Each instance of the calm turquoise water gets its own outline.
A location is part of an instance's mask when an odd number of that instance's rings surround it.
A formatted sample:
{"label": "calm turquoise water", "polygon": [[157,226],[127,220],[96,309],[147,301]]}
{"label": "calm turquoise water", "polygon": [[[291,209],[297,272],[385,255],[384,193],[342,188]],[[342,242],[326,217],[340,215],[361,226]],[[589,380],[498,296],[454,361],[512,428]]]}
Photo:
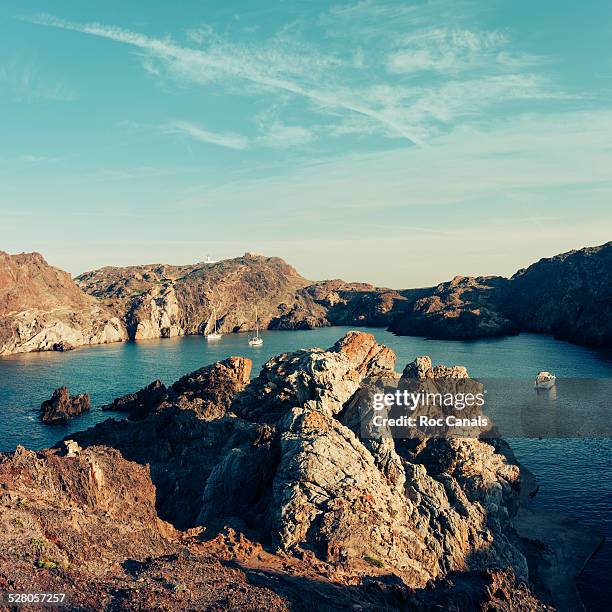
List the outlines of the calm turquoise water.
{"label": "calm turquoise water", "polygon": [[[269,331],[262,333],[266,344],[258,348],[248,347],[246,334],[232,334],[210,344],[202,336],[124,343],[81,349],[66,353],[37,353],[0,358],[0,450],[13,450],[17,444],[36,449],[49,446],[72,431],[80,430],[108,417],[98,407],[120,395],[139,389],[157,377],[167,384],[188,372],[231,355],[243,355],[253,358],[255,374],[267,359],[282,352],[315,346],[323,348],[330,346],[349,329],[336,327],[305,331]],[[529,334],[506,338],[463,342],[435,341],[412,337],[396,337],[381,329],[364,329],[392,348],[398,356],[398,370],[418,355],[429,355],[435,363],[466,365],[471,376],[485,378],[531,378],[540,369],[551,369],[559,378],[612,378],[612,352],[595,351],[555,340],[549,337]],[[537,499],[542,506],[579,517],[582,521],[600,527],[612,541],[612,441],[608,439],[586,440],[561,439],[545,440],[523,440],[511,440],[516,455],[537,477],[541,487]],[[65,426],[51,427],[41,424],[37,417],[37,409],[55,388],[66,384],[72,393],[88,392],[92,399],[93,411]],[[581,582],[583,594],[591,610],[599,609],[598,602],[612,600],[612,591],[609,576],[612,565],[612,547],[608,541],[586,569]]]}

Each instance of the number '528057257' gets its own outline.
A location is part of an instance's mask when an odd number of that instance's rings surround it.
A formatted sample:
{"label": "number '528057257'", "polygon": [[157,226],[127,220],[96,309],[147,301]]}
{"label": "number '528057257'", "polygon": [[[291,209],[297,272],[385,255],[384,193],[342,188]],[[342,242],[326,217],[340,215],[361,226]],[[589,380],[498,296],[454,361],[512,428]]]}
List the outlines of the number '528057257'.
{"label": "number '528057257'", "polygon": [[12,605],[44,604],[66,604],[66,593],[44,593],[22,592],[3,592],[1,599],[2,603]]}

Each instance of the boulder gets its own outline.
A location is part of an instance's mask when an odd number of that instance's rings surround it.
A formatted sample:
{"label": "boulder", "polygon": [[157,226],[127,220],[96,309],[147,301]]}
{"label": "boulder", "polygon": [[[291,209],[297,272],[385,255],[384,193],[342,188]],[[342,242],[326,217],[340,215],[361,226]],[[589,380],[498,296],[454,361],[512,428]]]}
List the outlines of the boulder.
{"label": "boulder", "polygon": [[70,419],[80,416],[84,412],[89,411],[91,407],[91,402],[88,394],[81,394],[70,397],[68,388],[64,387],[60,387],[54,391],[50,399],[43,402],[40,408],[40,419],[47,424],[59,424],[64,423]]}

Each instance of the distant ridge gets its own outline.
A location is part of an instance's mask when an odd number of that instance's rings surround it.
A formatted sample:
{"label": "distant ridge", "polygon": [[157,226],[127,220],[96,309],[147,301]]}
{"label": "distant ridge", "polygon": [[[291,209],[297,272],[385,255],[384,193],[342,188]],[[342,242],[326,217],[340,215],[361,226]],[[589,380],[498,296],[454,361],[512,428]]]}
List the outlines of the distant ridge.
{"label": "distant ridge", "polygon": [[250,253],[231,259],[178,266],[163,264],[102,268],[81,274],[74,280],[65,272],[49,265],[39,253],[11,255],[0,251],[0,354],[44,350],[63,350],[87,344],[204,333],[214,308],[221,333],[253,330],[254,322],[253,305],[257,305],[261,327],[275,329],[308,329],[327,325],[384,326],[399,335],[415,335],[443,339],[468,339],[516,334],[524,331],[550,334],[583,345],[612,347],[612,243],[575,250],[539,261],[509,277],[462,277],[428,288],[396,290],[359,283],[347,283],[338,279],[312,283],[280,258]]}

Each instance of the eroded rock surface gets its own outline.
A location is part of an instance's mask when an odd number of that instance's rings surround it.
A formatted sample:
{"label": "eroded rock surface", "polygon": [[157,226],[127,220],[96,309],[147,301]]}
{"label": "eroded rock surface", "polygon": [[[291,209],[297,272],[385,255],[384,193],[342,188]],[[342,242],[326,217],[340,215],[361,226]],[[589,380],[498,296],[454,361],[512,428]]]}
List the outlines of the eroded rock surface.
{"label": "eroded rock surface", "polygon": [[296,270],[279,258],[247,253],[243,256],[214,263],[202,263],[185,266],[173,266],[161,264],[120,268],[108,267],[82,274],[75,280],[84,291],[102,300],[120,316],[125,319],[130,338],[135,339],[176,336],[190,334],[202,334],[212,329],[215,315],[218,330],[225,333],[255,329],[254,304],[258,306],[259,325],[266,328],[270,322],[293,303],[298,290],[309,284]]}
{"label": "eroded rock surface", "polygon": [[[55,449],[34,453],[20,449],[0,460],[0,498],[3,521],[11,524],[0,558],[0,584],[21,585],[29,574],[37,584],[96,585],[99,609],[132,605],[196,607],[202,605],[225,609],[344,609],[358,606],[394,610],[430,610],[440,606],[450,609],[549,610],[550,597],[529,562],[535,546],[527,547],[514,531],[513,523],[520,501],[521,471],[507,446],[500,440],[362,438],[355,409],[370,384],[385,383],[444,386],[468,381],[466,368],[433,366],[427,357],[417,359],[400,374],[395,371],[395,355],[368,334],[351,332],[327,350],[311,349],[281,355],[270,360],[249,384],[250,360],[235,357],[191,373],[167,388],[158,383],[112,404],[129,415],[127,419],[107,421],[75,435]],[[80,604],[94,609],[91,587],[74,592]],[[99,550],[103,536],[113,541],[107,550]],[[237,594],[229,596],[231,582],[241,585]]]}

